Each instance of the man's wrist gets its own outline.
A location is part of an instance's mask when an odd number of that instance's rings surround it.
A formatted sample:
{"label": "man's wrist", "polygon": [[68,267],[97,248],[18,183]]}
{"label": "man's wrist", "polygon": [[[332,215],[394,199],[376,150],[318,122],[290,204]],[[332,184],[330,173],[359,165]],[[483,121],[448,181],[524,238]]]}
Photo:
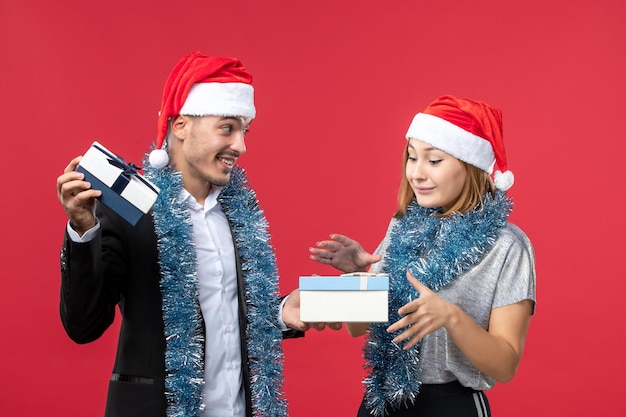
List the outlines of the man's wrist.
{"label": "man's wrist", "polygon": [[282,318],[282,312],[286,301],[289,296],[290,295],[286,295],[281,301],[279,308],[278,321],[277,319],[278,325],[280,330],[284,332],[290,330],[289,328],[284,322]]}
{"label": "man's wrist", "polygon": [[99,231],[100,225],[99,221],[96,219],[94,225],[90,228],[81,233],[71,224],[71,221],[68,221],[66,225],[66,230],[69,235],[70,239],[75,242],[82,243],[87,242],[93,239]]}
{"label": "man's wrist", "polygon": [[71,220],[70,219],[69,224],[69,225],[78,235],[82,237],[86,232],[93,228],[96,224],[95,220],[89,225],[87,227],[83,226],[80,226],[76,224]]}

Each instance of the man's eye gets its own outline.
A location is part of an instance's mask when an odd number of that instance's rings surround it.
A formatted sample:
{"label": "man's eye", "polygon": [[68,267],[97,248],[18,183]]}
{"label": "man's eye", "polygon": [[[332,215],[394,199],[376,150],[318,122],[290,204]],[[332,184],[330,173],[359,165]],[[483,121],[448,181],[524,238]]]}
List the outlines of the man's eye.
{"label": "man's eye", "polygon": [[226,133],[231,133],[233,129],[232,125],[225,125],[220,128]]}
{"label": "man's eye", "polygon": [[243,130],[243,134],[245,135],[249,132],[249,128],[244,128]]}

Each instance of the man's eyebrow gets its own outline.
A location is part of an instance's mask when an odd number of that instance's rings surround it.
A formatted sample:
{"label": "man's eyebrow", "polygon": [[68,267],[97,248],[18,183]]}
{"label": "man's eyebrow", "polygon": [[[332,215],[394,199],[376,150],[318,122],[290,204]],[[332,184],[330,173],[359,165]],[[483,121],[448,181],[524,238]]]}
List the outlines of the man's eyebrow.
{"label": "man's eyebrow", "polygon": [[232,121],[236,122],[241,126],[248,128],[251,124],[253,120],[242,116],[221,116],[219,121]]}
{"label": "man's eyebrow", "polygon": [[241,121],[239,117],[233,116],[222,116],[221,115],[220,120],[231,120],[236,121],[241,123]]}

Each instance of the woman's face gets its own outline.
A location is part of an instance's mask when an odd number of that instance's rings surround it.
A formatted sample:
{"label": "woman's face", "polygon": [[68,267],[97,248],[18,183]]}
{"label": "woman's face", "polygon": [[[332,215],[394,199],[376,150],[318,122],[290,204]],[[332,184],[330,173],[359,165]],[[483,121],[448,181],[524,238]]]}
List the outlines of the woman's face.
{"label": "woman's face", "polygon": [[417,139],[410,139],[408,145],[408,157],[405,175],[415,194],[418,204],[423,207],[432,208],[441,207],[444,211],[450,208],[458,199],[463,189],[467,175],[466,169],[461,161],[438,149]]}

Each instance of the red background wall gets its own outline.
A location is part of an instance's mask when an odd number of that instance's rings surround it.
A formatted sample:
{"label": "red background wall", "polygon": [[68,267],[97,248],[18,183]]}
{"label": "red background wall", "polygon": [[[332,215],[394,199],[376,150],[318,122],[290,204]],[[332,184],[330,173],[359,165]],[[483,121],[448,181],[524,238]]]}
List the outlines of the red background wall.
{"label": "red background wall", "polygon": [[[248,153],[241,159],[270,221],[284,292],[296,287],[298,275],[333,272],[308,260],[308,247],[332,232],[350,234],[372,251],[383,235],[394,208],[404,133],[413,115],[438,95],[449,93],[487,101],[503,109],[509,166],[517,176],[511,192],[517,206],[512,218],[531,237],[537,253],[538,305],[519,372],[511,383],[497,386],[490,394],[494,416],[623,416],[622,376],[626,370],[624,355],[623,178],[625,128],[622,103],[626,90],[626,7],[621,0],[504,2],[500,1],[262,1],[216,2],[3,0],[0,4],[0,117],[3,122],[2,195],[0,225],[4,238],[1,254],[0,329],[0,416],[95,416],[102,415],[119,323],[98,342],[78,347],[65,336],[58,317],[59,255],[65,217],[55,195],[55,180],[71,158],[85,151],[95,138],[127,159],[138,163],[154,138],[162,85],[173,64],[192,50],[240,57],[255,77],[258,114],[248,138]],[[286,388],[292,416],[352,416],[361,398],[361,341],[342,332],[310,332],[304,340],[286,341]]]}

